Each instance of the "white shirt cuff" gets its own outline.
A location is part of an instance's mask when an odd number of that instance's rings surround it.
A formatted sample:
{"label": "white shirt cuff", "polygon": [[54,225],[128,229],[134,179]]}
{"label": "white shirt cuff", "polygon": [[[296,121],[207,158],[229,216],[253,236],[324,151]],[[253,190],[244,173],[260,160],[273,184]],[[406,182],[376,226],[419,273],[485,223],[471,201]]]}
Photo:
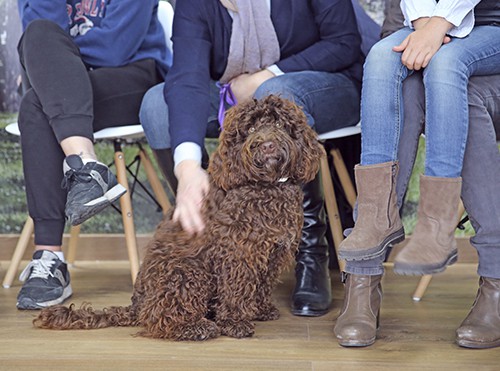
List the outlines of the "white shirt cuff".
{"label": "white shirt cuff", "polygon": [[201,149],[199,145],[193,142],[184,142],[179,145],[175,148],[174,155],[174,162],[176,166],[185,160],[194,160],[201,164],[202,154]]}
{"label": "white shirt cuff", "polygon": [[436,6],[436,0],[416,0],[418,1],[410,0],[401,0],[400,7],[404,16],[404,25],[409,27],[413,29],[412,22],[418,18],[427,17],[431,17],[433,13]]}
{"label": "white shirt cuff", "polygon": [[279,76],[284,74],[284,72],[275,64],[272,65],[267,67],[266,69],[268,70],[276,76]]}
{"label": "white shirt cuff", "polygon": [[435,16],[443,18],[455,26],[447,34],[456,37],[465,37],[471,32],[474,25],[474,18],[473,9],[481,0],[440,0],[437,4],[435,0],[402,0],[400,5],[405,19],[404,25],[413,28],[411,22],[419,18]]}

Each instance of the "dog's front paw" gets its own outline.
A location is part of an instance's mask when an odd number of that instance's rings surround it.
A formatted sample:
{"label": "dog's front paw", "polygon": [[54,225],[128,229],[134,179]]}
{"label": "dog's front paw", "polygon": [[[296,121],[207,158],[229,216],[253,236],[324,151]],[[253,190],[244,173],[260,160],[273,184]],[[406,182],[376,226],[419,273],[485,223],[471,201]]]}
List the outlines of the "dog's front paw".
{"label": "dog's front paw", "polygon": [[221,334],[224,335],[235,338],[240,338],[249,337],[253,335],[255,331],[255,327],[254,323],[248,320],[238,320],[238,321],[230,319],[225,319],[217,322],[221,330]]}
{"label": "dog's front paw", "polygon": [[176,340],[187,340],[202,341],[217,337],[221,334],[219,328],[216,323],[205,318],[204,318],[199,321],[193,323],[178,325],[173,332],[176,334]]}
{"label": "dog's front paw", "polygon": [[277,307],[272,304],[268,304],[268,305],[263,306],[255,316],[255,320],[260,321],[267,321],[276,320],[280,317],[280,313]]}

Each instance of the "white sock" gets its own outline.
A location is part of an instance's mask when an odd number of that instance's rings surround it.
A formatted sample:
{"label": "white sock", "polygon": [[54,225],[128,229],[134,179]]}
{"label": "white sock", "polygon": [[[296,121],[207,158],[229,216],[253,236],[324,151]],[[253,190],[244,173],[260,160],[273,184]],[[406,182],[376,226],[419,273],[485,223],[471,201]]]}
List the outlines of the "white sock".
{"label": "white sock", "polygon": [[63,262],[65,262],[64,253],[61,251],[53,251],[53,252],[58,258],[60,260]]}

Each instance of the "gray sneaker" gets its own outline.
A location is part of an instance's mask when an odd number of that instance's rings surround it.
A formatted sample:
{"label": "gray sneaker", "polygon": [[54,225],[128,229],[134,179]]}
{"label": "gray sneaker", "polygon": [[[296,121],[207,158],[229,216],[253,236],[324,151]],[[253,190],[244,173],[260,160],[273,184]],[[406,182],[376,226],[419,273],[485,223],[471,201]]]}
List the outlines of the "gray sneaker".
{"label": "gray sneaker", "polygon": [[16,305],[18,309],[40,309],[61,303],[72,295],[72,291],[70,283],[70,278],[66,263],[62,262],[54,253],[48,250],[39,250],[34,253],[32,261],[28,265],[23,271],[19,278],[24,283],[18,295]]}
{"label": "gray sneaker", "polygon": [[101,211],[123,195],[126,191],[125,187],[118,183],[114,175],[107,166],[99,162],[92,161],[84,164],[79,155],[71,155],[65,158],[63,165],[64,178],[62,183],[62,187],[68,190],[65,212],[68,221],[73,225],[78,225]]}

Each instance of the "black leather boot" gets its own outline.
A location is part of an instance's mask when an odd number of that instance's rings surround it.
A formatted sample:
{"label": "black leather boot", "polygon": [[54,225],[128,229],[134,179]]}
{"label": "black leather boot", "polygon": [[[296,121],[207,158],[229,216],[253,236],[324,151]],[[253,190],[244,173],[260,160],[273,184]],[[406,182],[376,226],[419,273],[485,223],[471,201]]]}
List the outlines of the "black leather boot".
{"label": "black leather boot", "polygon": [[295,270],[296,280],[296,286],[292,298],[292,305],[291,310],[292,314],[302,316],[320,316],[325,314],[329,311],[332,300],[330,275],[329,270],[328,244],[325,235],[327,227],[324,208],[324,203],[320,181],[319,173],[314,180],[303,186],[304,196],[303,206],[304,210],[304,224],[302,232],[302,238],[296,258],[296,266]]}
{"label": "black leather boot", "polygon": [[174,167],[173,154],[171,149],[162,149],[158,150],[153,150],[153,153],[157,162],[158,166],[168,183],[175,196],[177,187],[177,179],[174,173]]}

